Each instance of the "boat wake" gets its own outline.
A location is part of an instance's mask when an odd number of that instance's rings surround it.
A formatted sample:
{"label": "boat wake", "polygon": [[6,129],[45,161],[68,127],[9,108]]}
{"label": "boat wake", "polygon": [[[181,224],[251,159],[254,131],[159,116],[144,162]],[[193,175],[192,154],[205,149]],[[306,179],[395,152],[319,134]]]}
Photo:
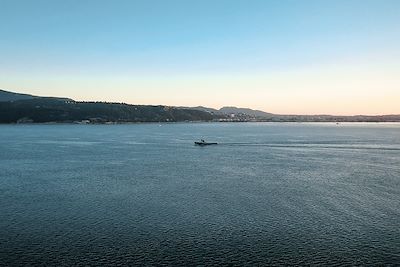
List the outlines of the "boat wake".
{"label": "boat wake", "polygon": [[234,142],[230,143],[218,143],[219,145],[224,146],[258,146],[274,148],[292,148],[315,149],[338,149],[361,150],[383,150],[396,151],[400,151],[400,147],[396,146],[395,147],[376,145],[359,145],[361,144],[353,145],[341,144],[319,143],[263,143],[253,142],[255,143],[247,142]]}

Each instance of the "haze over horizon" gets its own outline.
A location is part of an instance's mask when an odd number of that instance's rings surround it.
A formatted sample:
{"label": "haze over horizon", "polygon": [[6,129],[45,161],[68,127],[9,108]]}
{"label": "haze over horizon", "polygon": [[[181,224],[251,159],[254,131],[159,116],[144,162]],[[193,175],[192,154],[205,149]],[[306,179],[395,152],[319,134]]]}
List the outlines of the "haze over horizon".
{"label": "haze over horizon", "polygon": [[400,1],[391,0],[307,1],[286,0],[282,1],[227,1],[163,1],[159,0],[141,1],[39,1],[1,0],[0,5],[0,89],[36,95],[69,97],[78,100],[91,100],[121,102],[133,104],[159,104],[177,106],[204,106],[218,108],[225,106],[247,107],[277,114],[301,114],[366,115],[400,114]]}

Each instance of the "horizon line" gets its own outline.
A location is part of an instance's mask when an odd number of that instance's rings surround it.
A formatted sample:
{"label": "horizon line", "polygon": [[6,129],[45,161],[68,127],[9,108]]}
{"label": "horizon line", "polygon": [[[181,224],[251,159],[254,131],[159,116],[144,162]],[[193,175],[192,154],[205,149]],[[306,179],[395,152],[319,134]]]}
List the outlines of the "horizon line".
{"label": "horizon line", "polygon": [[123,101],[118,101],[96,100],[77,100],[71,97],[63,96],[50,96],[36,95],[29,93],[25,92],[21,93],[14,91],[5,90],[0,88],[0,90],[9,93],[18,94],[44,98],[48,97],[59,98],[66,98],[71,99],[76,102],[96,102],[109,103],[122,104],[142,106],[162,106],[180,108],[195,108],[200,107],[212,109],[218,111],[224,108],[228,107],[240,109],[249,109],[253,111],[258,111],[268,113],[272,115],[283,116],[323,116],[346,117],[351,117],[364,116],[368,117],[372,116],[376,117],[383,116],[400,116],[400,114],[392,113],[368,114],[361,114],[363,113],[355,114],[351,114],[345,115],[341,114],[319,113],[312,114],[310,113],[301,114],[289,113],[275,113],[263,110],[263,109],[248,107],[239,106],[231,105],[224,105],[219,107],[212,106],[196,105],[192,106],[182,105],[155,104],[141,103],[142,104],[131,103]]}

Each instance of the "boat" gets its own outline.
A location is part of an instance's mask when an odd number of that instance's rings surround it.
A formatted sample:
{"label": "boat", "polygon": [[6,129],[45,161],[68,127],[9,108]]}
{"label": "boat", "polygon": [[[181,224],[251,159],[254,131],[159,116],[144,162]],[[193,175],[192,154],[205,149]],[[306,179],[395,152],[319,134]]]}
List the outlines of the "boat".
{"label": "boat", "polygon": [[195,145],[202,146],[212,145],[216,145],[219,143],[213,142],[206,142],[202,139],[203,140],[194,142]]}

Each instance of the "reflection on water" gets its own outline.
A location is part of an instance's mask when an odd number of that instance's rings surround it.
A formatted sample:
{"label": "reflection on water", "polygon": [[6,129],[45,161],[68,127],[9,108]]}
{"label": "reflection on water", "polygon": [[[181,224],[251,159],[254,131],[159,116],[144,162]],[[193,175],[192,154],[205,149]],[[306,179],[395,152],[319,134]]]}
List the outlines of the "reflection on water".
{"label": "reflection on water", "polygon": [[[359,265],[384,265],[400,263],[400,124],[325,124],[255,123],[215,124],[178,124],[96,125],[0,125],[0,265],[130,265],[137,264],[200,265],[247,265],[286,264],[299,265],[322,264]],[[204,147],[193,146],[193,141],[201,139],[220,143],[216,146]]]}

